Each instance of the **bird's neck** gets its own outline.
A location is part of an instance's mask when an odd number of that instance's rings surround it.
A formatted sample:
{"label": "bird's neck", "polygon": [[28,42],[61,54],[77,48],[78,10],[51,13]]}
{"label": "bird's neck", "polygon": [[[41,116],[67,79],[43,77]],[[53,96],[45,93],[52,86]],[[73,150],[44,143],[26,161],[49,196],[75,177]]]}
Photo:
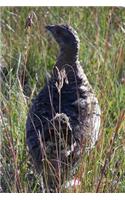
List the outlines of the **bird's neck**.
{"label": "bird's neck", "polygon": [[70,66],[75,67],[77,62],[78,62],[78,49],[76,48],[77,49],[73,48],[75,49],[64,49],[66,50],[62,49],[61,48],[60,53],[57,59],[56,66],[59,68],[57,69],[61,69],[67,65],[72,65]]}

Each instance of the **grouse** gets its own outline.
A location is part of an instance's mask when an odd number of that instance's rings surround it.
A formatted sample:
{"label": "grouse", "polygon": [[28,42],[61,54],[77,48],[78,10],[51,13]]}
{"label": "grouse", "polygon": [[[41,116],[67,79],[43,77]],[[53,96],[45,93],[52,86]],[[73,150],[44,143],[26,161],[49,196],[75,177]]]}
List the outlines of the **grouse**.
{"label": "grouse", "polygon": [[82,155],[87,150],[93,148],[99,136],[100,118],[100,107],[90,84],[79,61],[79,48],[80,42],[76,31],[71,27],[67,25],[49,25],[45,27],[52,35],[59,46],[60,52],[56,62],[54,66],[50,77],[46,79],[45,85],[38,95],[36,97],[31,106],[27,117],[26,128],[26,139],[29,151],[32,157],[37,172],[42,175],[43,183],[43,191],[48,192],[59,192],[62,186],[74,172],[75,167],[77,166]]}

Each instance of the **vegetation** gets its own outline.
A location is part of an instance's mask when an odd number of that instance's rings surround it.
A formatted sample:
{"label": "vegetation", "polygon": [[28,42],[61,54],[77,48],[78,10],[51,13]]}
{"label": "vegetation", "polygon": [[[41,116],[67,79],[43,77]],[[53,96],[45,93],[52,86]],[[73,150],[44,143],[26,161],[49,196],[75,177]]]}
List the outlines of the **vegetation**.
{"label": "vegetation", "polygon": [[[1,32],[0,39],[1,57],[0,61],[1,69],[1,142],[1,192],[40,192],[40,178],[36,173],[27,150],[25,139],[25,125],[27,113],[32,98],[39,92],[43,85],[46,72],[51,70],[55,62],[57,53],[57,47],[52,39],[46,32],[44,26],[50,24],[67,23],[74,27],[77,31],[81,40],[80,55],[80,61],[83,66],[88,78],[94,89],[100,104],[102,112],[101,119],[100,138],[95,148],[91,151],[90,155],[84,155],[76,176],[80,179],[82,185],[64,190],[64,192],[125,192],[125,8],[109,7],[95,7],[91,8],[83,7],[12,7],[1,8]],[[26,19],[30,14],[33,22],[29,28],[25,28]]]}

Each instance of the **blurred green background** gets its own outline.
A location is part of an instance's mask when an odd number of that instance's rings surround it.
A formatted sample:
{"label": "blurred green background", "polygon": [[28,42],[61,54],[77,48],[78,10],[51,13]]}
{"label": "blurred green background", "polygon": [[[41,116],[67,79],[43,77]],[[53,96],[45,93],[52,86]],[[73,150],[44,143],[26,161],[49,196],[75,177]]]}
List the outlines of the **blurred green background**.
{"label": "blurred green background", "polygon": [[[40,192],[40,179],[30,161],[31,159],[28,153],[25,140],[25,125],[27,113],[31,100],[40,90],[44,84],[45,75],[47,71],[51,71],[58,55],[58,47],[54,40],[45,30],[45,25],[52,24],[69,24],[77,31],[80,39],[80,61],[89,80],[97,96],[102,110],[100,134],[100,138],[98,143],[89,156],[85,155],[79,169],[77,176],[81,178],[82,185],[75,189],[68,189],[62,192],[125,192],[125,115],[124,111],[125,107],[125,8],[109,7],[2,7],[0,9],[0,21],[1,25],[0,42],[1,56],[0,54],[1,78],[1,139],[2,143],[1,154],[1,192]],[[32,25],[27,30],[25,25],[28,16],[32,16]]]}

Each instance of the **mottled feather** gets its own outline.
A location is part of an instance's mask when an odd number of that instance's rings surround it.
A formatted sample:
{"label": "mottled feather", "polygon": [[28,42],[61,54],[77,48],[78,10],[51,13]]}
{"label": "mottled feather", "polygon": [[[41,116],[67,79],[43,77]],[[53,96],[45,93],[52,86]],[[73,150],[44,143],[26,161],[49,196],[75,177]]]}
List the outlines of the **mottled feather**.
{"label": "mottled feather", "polygon": [[80,64],[78,59],[79,47],[79,39],[77,33],[71,27],[63,25],[52,25],[46,27],[52,34],[60,48],[60,52],[50,77],[46,82],[45,86],[40,92],[32,104],[28,114],[26,125],[26,129],[27,143],[36,168],[39,173],[42,173],[44,190],[46,191],[57,192],[61,186],[67,179],[80,159],[83,151],[89,150],[93,148],[99,136],[100,118],[100,108],[98,102],[85,74],[83,68]]}

